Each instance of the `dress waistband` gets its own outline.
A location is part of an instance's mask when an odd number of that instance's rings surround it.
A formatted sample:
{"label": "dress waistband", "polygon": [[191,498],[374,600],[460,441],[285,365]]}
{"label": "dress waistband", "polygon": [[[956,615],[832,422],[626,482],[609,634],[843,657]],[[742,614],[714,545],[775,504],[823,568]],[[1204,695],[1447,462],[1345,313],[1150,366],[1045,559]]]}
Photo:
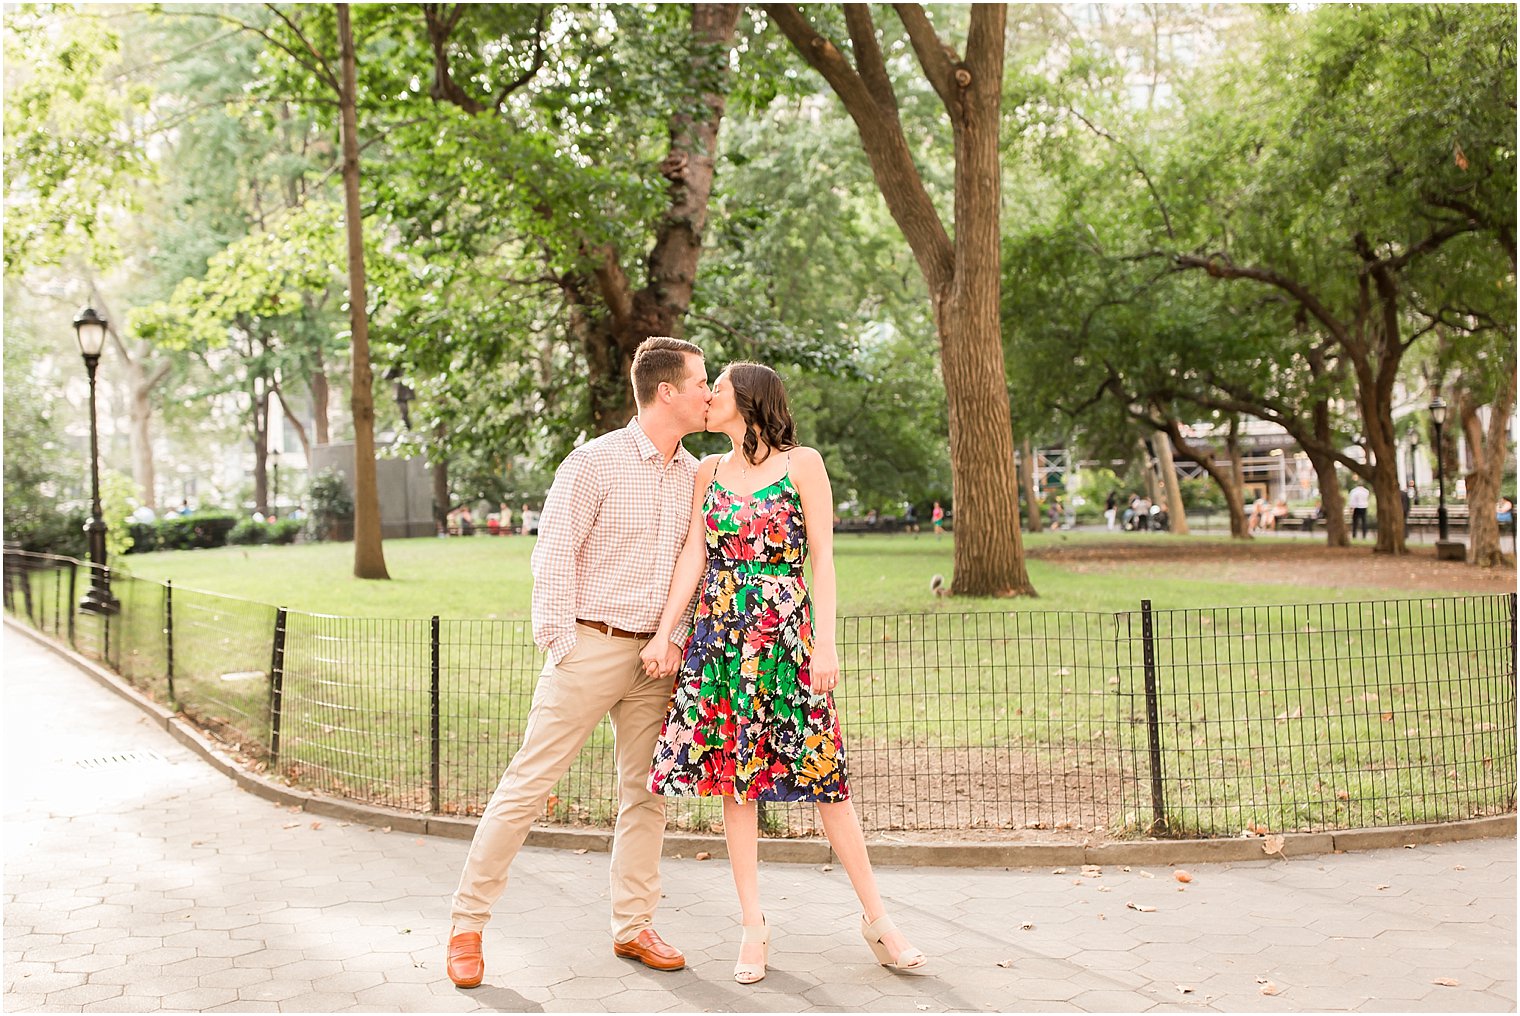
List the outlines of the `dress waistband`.
{"label": "dress waistband", "polygon": [[751,562],[732,562],[710,561],[709,567],[722,571],[731,571],[738,574],[755,575],[790,576],[801,578],[803,574],[802,566],[789,563]]}

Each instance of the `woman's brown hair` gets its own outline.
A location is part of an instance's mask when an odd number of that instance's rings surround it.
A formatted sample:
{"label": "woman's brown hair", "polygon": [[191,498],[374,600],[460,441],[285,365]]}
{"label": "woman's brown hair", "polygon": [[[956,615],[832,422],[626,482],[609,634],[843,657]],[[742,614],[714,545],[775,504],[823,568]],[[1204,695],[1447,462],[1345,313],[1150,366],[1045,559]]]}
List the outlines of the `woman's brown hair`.
{"label": "woman's brown hair", "polygon": [[789,410],[784,383],[772,368],[758,363],[740,361],[728,364],[724,369],[734,392],[736,407],[747,429],[741,446],[747,461],[755,466],[765,459],[755,457],[762,440],[770,450],[786,451],[797,446],[794,421]]}

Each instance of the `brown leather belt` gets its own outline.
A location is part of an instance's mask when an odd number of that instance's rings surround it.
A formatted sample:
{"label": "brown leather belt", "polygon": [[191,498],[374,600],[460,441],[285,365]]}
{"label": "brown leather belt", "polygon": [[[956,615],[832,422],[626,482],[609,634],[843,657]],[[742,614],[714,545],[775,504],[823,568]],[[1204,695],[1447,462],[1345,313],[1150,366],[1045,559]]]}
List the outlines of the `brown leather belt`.
{"label": "brown leather belt", "polygon": [[651,632],[643,633],[625,630],[603,622],[593,621],[577,618],[575,623],[586,626],[612,637],[629,639],[646,640],[653,638],[655,633]]}

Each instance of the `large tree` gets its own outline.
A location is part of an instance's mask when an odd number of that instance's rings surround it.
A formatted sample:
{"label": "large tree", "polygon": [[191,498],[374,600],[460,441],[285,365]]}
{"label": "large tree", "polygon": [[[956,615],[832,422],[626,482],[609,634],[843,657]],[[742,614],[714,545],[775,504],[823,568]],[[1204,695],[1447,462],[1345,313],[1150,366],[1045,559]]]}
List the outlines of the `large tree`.
{"label": "large tree", "polygon": [[947,228],[933,200],[904,131],[898,99],[868,5],[844,4],[843,19],[850,43],[849,56],[795,4],[767,4],[765,9],[802,58],[822,76],[856,124],[881,195],[914,255],[928,289],[939,344],[941,371],[947,396],[956,535],[952,589],[956,594],[986,596],[1034,595],[1025,566],[1019,524],[1010,408],[1003,376],[1002,336],[999,322],[1001,173],[998,143],[1004,69],[1006,6],[1000,3],[972,6],[963,55],[946,43],[921,5],[894,5],[920,67],[943,106],[953,137],[954,187],[952,228]]}

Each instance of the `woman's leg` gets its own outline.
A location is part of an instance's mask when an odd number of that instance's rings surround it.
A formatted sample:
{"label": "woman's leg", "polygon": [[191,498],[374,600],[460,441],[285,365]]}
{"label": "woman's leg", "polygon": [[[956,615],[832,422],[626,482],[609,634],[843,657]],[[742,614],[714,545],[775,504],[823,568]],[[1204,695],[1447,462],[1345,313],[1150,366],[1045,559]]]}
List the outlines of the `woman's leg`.
{"label": "woman's leg", "polygon": [[[832,803],[818,803],[817,808],[831,847],[843,866],[862,905],[863,913],[868,922],[876,920],[885,913],[885,906],[880,896],[862,833],[851,800]],[[898,931],[885,936],[884,943],[890,952],[897,956],[912,946]]]}
{"label": "woman's leg", "polygon": [[[723,799],[724,831],[732,873],[742,912],[741,924],[749,926],[758,926],[764,923],[758,888],[758,809],[753,802],[740,803],[729,796]],[[741,948],[739,959],[740,963],[758,963],[762,961],[761,945],[757,944]]]}

